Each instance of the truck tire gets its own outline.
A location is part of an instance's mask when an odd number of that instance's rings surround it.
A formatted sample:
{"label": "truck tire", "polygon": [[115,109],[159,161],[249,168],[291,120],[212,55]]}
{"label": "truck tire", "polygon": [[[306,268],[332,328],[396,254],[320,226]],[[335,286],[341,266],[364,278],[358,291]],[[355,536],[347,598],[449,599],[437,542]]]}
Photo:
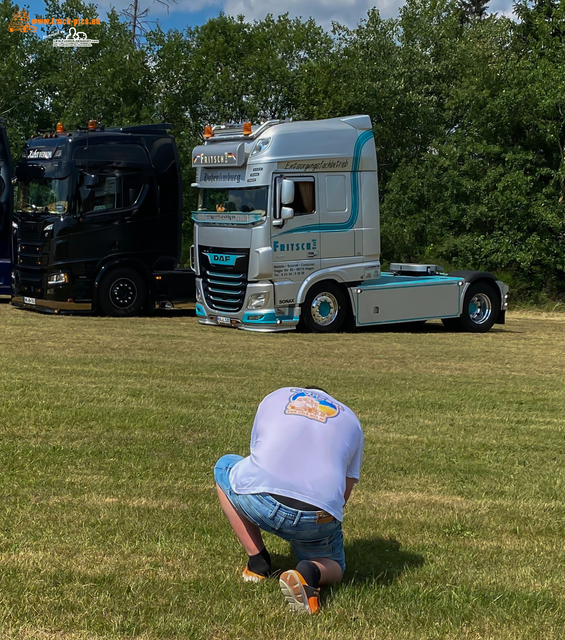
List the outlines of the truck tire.
{"label": "truck tire", "polygon": [[147,300],[147,287],[145,281],[138,271],[129,267],[118,267],[105,274],[100,284],[99,297],[99,307],[104,315],[114,317],[131,317],[139,315],[145,308]]}
{"label": "truck tire", "polygon": [[494,286],[486,282],[478,282],[469,286],[466,292],[463,304],[463,312],[459,318],[442,319],[443,324],[449,329],[468,332],[483,333],[489,331],[495,323],[498,318],[500,307],[500,297]]}
{"label": "truck tire", "polygon": [[315,285],[309,290],[302,308],[302,316],[304,325],[307,330],[319,333],[328,333],[340,331],[346,319],[348,311],[347,299],[343,290],[340,286],[333,282],[329,281],[325,281]]}

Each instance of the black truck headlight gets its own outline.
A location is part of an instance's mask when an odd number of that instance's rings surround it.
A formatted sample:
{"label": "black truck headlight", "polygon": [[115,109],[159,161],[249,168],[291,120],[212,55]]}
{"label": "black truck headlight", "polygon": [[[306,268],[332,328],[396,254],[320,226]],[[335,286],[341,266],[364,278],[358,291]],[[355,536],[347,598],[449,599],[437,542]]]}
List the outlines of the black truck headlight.
{"label": "black truck headlight", "polygon": [[56,273],[49,276],[48,281],[48,285],[54,285],[65,284],[69,282],[68,274],[64,272]]}

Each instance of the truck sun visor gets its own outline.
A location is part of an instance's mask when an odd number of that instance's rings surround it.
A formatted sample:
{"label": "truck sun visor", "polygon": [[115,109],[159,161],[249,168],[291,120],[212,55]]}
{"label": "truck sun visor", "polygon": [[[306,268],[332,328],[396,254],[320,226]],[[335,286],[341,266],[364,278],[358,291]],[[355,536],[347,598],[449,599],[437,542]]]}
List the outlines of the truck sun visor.
{"label": "truck sun visor", "polygon": [[225,144],[204,145],[198,146],[193,150],[192,161],[192,167],[198,167],[236,166],[242,166],[245,162],[245,147],[244,143],[235,143],[237,144],[223,143]]}

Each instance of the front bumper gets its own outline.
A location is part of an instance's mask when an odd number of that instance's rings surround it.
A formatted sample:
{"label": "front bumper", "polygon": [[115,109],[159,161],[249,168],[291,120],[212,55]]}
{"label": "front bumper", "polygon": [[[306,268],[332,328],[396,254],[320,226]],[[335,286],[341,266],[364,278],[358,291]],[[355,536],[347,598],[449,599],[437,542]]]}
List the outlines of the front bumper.
{"label": "front bumper", "polygon": [[[12,276],[12,304],[16,307],[48,313],[91,313],[94,309],[92,297],[92,282],[90,278],[76,280],[70,275],[71,282],[53,284],[49,282],[49,272],[45,267],[34,269],[24,269],[15,265]],[[70,268],[63,271],[70,273]]]}
{"label": "front bumper", "polygon": [[12,305],[21,308],[47,313],[92,313],[92,303],[80,303],[64,301],[48,300],[25,296],[14,296],[12,299]]}
{"label": "front bumper", "polygon": [[202,324],[232,328],[258,332],[277,332],[294,330],[299,321],[299,312],[294,309],[276,309],[270,305],[259,309],[246,309],[247,302],[252,295],[268,292],[270,304],[274,299],[273,284],[252,283],[247,285],[245,307],[238,312],[222,312],[208,307],[203,296],[201,282],[198,278],[196,285],[198,293],[198,301],[195,308],[198,321]]}

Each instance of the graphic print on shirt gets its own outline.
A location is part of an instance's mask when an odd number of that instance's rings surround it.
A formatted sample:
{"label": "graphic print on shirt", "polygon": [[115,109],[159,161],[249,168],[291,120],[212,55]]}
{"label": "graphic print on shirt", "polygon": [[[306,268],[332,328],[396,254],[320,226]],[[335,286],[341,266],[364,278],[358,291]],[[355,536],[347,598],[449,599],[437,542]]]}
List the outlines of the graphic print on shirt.
{"label": "graphic print on shirt", "polygon": [[330,418],[337,416],[343,407],[314,391],[301,389],[291,389],[291,395],[285,409],[284,413],[288,415],[300,415],[310,419],[325,423]]}

